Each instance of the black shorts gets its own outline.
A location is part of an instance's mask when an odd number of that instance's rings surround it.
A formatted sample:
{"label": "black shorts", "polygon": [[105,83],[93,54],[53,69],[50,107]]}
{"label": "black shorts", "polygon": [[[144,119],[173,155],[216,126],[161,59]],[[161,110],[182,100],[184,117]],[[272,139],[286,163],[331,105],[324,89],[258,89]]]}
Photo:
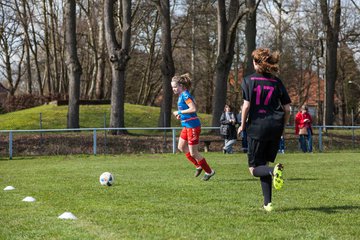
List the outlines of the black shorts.
{"label": "black shorts", "polygon": [[266,163],[269,162],[274,162],[277,155],[278,149],[279,151],[279,146],[280,138],[278,139],[269,140],[265,141],[253,139],[249,137],[248,138],[248,163],[249,167],[255,167],[268,164]]}

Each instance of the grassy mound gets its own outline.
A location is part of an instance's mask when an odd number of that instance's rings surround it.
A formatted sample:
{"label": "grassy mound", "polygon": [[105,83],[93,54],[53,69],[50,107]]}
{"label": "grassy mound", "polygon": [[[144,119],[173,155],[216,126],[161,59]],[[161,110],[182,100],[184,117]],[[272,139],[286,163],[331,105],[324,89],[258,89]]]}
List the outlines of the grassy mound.
{"label": "grassy mound", "polygon": [[[67,125],[67,118],[68,106],[59,106],[50,104],[0,115],[0,123],[1,129],[6,130],[31,129],[64,129]],[[140,105],[125,104],[125,127],[157,127],[160,112],[160,108]],[[80,128],[98,128],[109,127],[111,108],[110,110],[110,105],[80,105]],[[211,116],[207,114],[199,114],[202,122],[203,126],[210,126]],[[172,126],[179,126],[179,121],[172,117]]]}

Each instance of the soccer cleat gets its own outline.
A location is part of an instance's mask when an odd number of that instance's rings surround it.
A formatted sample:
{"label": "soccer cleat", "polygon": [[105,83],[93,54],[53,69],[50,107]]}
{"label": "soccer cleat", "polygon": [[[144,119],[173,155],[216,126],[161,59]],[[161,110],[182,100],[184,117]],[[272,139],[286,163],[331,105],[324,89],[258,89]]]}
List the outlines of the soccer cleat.
{"label": "soccer cleat", "polygon": [[196,172],[195,172],[194,176],[197,177],[201,174],[202,170],[201,166],[200,168],[196,168]]}
{"label": "soccer cleat", "polygon": [[267,203],[269,204],[263,206],[264,210],[268,212],[270,212],[274,209],[273,208],[271,203]]}
{"label": "soccer cleat", "polygon": [[213,176],[215,175],[215,170],[212,170],[212,172],[210,174],[206,173],[205,174],[202,179],[202,180],[207,181]]}
{"label": "soccer cleat", "polygon": [[283,186],[284,182],[283,177],[283,164],[279,163],[280,164],[276,164],[273,171],[273,185],[276,190],[280,190]]}

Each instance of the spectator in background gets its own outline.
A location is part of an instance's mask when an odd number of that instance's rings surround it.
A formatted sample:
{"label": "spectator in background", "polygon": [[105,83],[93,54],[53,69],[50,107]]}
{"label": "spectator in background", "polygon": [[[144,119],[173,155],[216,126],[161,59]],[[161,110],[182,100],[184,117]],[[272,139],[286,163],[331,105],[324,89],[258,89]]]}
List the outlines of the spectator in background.
{"label": "spectator in background", "polygon": [[300,109],[295,118],[295,134],[299,136],[299,140],[301,149],[304,153],[308,152],[311,153],[312,151],[312,137],[313,133],[311,123],[312,125],[312,118],[310,114],[308,112],[308,107],[304,104]]}
{"label": "spectator in background", "polygon": [[285,152],[285,140],[283,134],[280,139],[279,148],[279,153],[280,153],[284,154]]}
{"label": "spectator in background", "polygon": [[[242,151],[245,153],[247,153],[248,149],[247,135],[246,128],[240,133],[240,135],[242,143]],[[237,121],[239,125],[240,126],[242,122],[242,116],[241,118],[242,110],[242,105],[239,112],[237,115]]]}
{"label": "spectator in background", "polygon": [[237,122],[232,107],[229,105],[225,105],[224,110],[220,118],[220,121],[221,125],[226,125],[228,129],[227,134],[223,136],[225,140],[223,149],[223,153],[226,154],[226,153],[231,154],[233,153],[233,146],[236,142],[237,138],[237,133],[236,128],[235,126]]}

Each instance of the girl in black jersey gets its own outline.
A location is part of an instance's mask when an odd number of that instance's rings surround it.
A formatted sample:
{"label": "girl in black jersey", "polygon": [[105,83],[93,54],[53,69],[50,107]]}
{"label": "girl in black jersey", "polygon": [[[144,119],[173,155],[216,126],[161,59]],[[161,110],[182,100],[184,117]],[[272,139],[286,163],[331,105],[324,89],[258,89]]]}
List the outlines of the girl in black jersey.
{"label": "girl in black jersey", "polygon": [[248,137],[248,160],[249,170],[252,175],[260,178],[261,185],[264,198],[264,208],[267,212],[272,210],[271,200],[272,196],[272,183],[276,189],[281,189],[283,184],[283,179],[282,174],[283,168],[283,164],[278,164],[274,167],[268,167],[268,162],[274,162],[279,148],[279,142],[284,130],[284,126],[288,122],[290,115],[290,105],[291,101],[287,92],[281,80],[274,75],[279,72],[278,62],[280,56],[278,52],[271,53],[269,49],[259,48],[252,52],[254,68],[256,72],[250,75],[245,77],[241,85],[243,92],[244,103],[242,109],[242,119],[248,119],[245,127],[245,121],[242,121],[241,125],[238,130],[239,134],[246,129]]}

